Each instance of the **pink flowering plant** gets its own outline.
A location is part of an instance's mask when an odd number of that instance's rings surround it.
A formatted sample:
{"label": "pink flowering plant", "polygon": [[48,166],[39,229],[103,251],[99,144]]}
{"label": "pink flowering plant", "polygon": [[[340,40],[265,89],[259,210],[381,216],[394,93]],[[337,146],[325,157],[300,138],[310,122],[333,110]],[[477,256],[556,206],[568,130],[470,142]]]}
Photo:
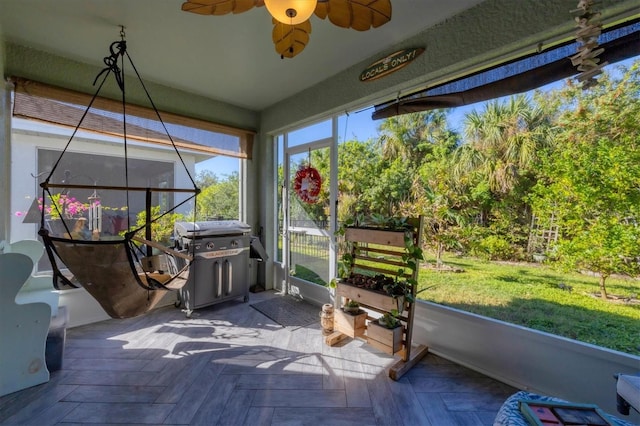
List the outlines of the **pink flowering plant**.
{"label": "pink flowering plant", "polygon": [[51,202],[48,204],[43,202],[42,198],[38,198],[39,205],[41,212],[44,205],[45,213],[51,218],[60,218],[62,213],[64,219],[69,219],[83,217],[89,206],[88,204],[80,202],[74,197],[70,197],[63,194],[54,194],[51,198]]}

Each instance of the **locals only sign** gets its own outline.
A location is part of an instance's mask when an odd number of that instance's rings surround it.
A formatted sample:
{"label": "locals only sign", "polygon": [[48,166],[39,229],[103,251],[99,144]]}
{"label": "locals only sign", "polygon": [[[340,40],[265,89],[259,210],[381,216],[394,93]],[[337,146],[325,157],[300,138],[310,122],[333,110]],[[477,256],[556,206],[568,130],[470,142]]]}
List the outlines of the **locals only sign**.
{"label": "locals only sign", "polygon": [[410,63],[421,54],[424,52],[425,48],[410,48],[395,52],[375,62],[365,69],[360,75],[360,82],[372,81],[387,75],[404,67]]}

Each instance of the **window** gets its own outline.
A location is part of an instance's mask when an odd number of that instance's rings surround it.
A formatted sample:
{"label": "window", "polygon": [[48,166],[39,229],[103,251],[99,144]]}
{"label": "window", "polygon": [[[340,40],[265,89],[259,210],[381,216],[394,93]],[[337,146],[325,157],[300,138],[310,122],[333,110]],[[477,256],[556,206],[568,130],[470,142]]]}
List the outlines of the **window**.
{"label": "window", "polygon": [[[427,108],[411,114],[392,115],[379,121],[368,120],[369,132],[360,133],[360,114],[343,118],[345,139],[338,147],[339,220],[361,213],[406,216],[423,215],[427,224],[424,234],[425,259],[421,269],[419,298],[469,312],[635,355],[639,354],[637,337],[625,332],[640,320],[638,305],[640,262],[637,220],[640,214],[636,189],[640,186],[640,151],[637,120],[640,57],[633,57],[606,66],[597,86],[583,91],[573,79],[562,79],[530,91],[447,109]],[[440,95],[426,92],[427,105]],[[379,112],[392,112],[393,106],[383,105]],[[412,106],[410,97],[403,106]],[[606,287],[608,298],[601,296]]]}
{"label": "window", "polygon": [[[197,210],[191,201],[179,207],[175,212],[189,217],[196,209],[198,215],[197,220],[236,219],[240,218],[240,187],[239,163],[250,157],[254,132],[161,112],[162,121],[149,109],[131,105],[126,106],[127,168],[124,163],[124,148],[122,106],[107,99],[97,98],[87,112],[90,96],[18,78],[15,82],[11,141],[12,163],[11,209],[12,215],[10,234],[11,241],[36,238],[40,223],[41,183],[49,174],[60,157],[50,182],[76,185],[154,188],[193,188],[191,178],[198,180],[195,173],[203,173],[197,183],[202,191]],[[106,238],[117,235],[124,230],[136,227],[138,216],[146,208],[144,191],[101,190],[53,188],[51,192],[74,199],[84,216],[90,214],[84,209],[90,197],[99,197],[102,208],[101,235]],[[151,205],[163,213],[187,198],[190,194],[153,191]],[[179,152],[179,157],[171,145],[172,140]],[[86,111],[86,116],[78,127],[82,116]]]}
{"label": "window", "polygon": [[[73,184],[84,184],[88,185],[97,184],[108,186],[125,186],[123,158],[110,155],[99,155],[71,152],[67,152],[61,159],[52,180],[56,182],[63,181]],[[102,208],[102,235],[117,236],[119,232],[126,230],[127,226],[125,215],[128,203],[130,218],[135,226],[136,215],[145,210],[145,197],[143,192],[129,192],[129,200],[126,193],[121,191],[78,189],[61,191],[68,197],[86,205],[90,197],[99,197]],[[174,187],[174,163],[167,161],[157,161],[141,159],[129,159],[129,186],[141,187],[168,188]],[[38,149],[38,176],[45,176],[49,174],[51,167],[60,157],[61,151],[45,149]],[[151,206],[160,206],[160,211],[166,211],[174,206],[173,194],[154,192],[152,196]]]}

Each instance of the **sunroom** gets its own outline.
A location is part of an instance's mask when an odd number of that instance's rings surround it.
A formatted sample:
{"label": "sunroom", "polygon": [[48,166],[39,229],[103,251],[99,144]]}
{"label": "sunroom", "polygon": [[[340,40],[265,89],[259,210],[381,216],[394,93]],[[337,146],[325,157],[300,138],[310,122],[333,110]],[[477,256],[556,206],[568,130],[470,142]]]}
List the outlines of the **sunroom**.
{"label": "sunroom", "polygon": [[[249,262],[248,286],[262,291],[248,296],[251,303],[285,294],[310,306],[317,320],[321,305],[337,303],[330,281],[338,275],[338,210],[344,201],[339,198],[338,146],[353,136],[372,115],[378,118],[420,110],[412,100],[434,88],[452,88],[466,77],[475,76],[567,46],[574,48],[579,28],[575,19],[586,4],[599,14],[603,32],[621,28],[629,32],[616,36],[638,41],[638,0],[590,2],[560,1],[457,0],[452,2],[391,0],[393,11],[390,21],[364,32],[339,27],[350,24],[315,13],[306,44],[291,51],[278,48],[276,30],[264,2],[191,2],[209,9],[201,14],[182,9],[183,1],[94,1],[68,0],[61,2],[0,0],[0,63],[6,82],[0,105],[2,184],[0,191],[0,239],[5,247],[20,240],[37,239],[38,220],[28,223],[14,213],[28,210],[39,193],[38,177],[63,149],[73,124],[62,122],[60,107],[92,97],[111,42],[126,39],[128,51],[157,108],[170,122],[205,131],[212,142],[180,135],[187,171],[194,176],[209,159],[227,158],[239,178],[234,220],[246,223],[265,248],[267,259]],[[58,303],[68,313],[68,342],[63,369],[51,373],[51,381],[0,397],[0,422],[41,424],[50,413],[49,423],[109,423],[109,410],[114,409],[112,423],[171,423],[268,424],[335,421],[338,412],[345,423],[416,423],[411,414],[395,419],[385,417],[405,405],[448,415],[424,417],[423,424],[491,424],[500,402],[516,389],[596,406],[616,415],[616,375],[640,373],[640,357],[419,300],[414,304],[412,343],[428,347],[429,354],[416,367],[418,371],[396,383],[413,388],[428,366],[463,369],[447,378],[452,382],[469,375],[473,378],[463,394],[492,394],[491,409],[456,416],[454,391],[445,386],[438,392],[445,408],[391,384],[385,370],[395,358],[365,347],[355,338],[336,348],[326,346],[317,321],[310,331],[294,328],[286,345],[269,347],[270,339],[284,338],[245,303],[241,314],[232,310],[237,300],[208,307],[188,318],[168,299],[140,321],[111,319],[83,289],[57,291]],[[89,396],[68,396],[37,405],[36,398],[51,399],[66,386],[79,386],[71,377],[93,360],[124,358],[161,359],[173,375],[193,375],[197,371],[196,354],[231,350],[211,363],[253,370],[234,374],[217,372],[206,380],[226,377],[217,390],[201,385],[223,402],[199,403],[200,411],[190,417],[175,395],[144,398],[145,409],[158,403],[159,413],[142,418],[126,416],[137,409],[125,396],[112,408]],[[67,168],[86,185],[108,174],[108,160],[115,156],[113,136],[87,129],[68,158],[86,165]],[[131,154],[139,171],[154,178],[154,186],[171,179],[176,186],[189,181],[180,164],[169,158],[167,148],[148,135],[137,141]],[[310,215],[286,193],[296,176],[278,172],[323,160],[326,207]],[[487,84],[481,100],[515,94],[580,74],[572,68],[531,75],[508,88]],[[15,113],[22,87],[41,87],[44,98],[58,102],[47,117],[37,108],[30,113]],[[130,382],[105,383],[100,392],[130,392],[154,382],[149,378],[134,379],[145,367],[128,361],[111,368],[114,373],[131,367]],[[378,2],[319,0],[319,8],[351,3],[350,16],[364,3],[375,9]],[[376,409],[381,387],[396,395],[393,410]],[[257,370],[281,385],[256,390],[251,378]],[[347,394],[345,401],[336,395],[298,406],[285,400],[313,400],[321,389]],[[313,259],[292,255],[304,241],[322,252]],[[454,107],[472,103],[476,93],[466,92],[467,100],[443,100],[439,107]],[[624,44],[610,62],[636,57],[638,52]],[[127,92],[127,104],[148,105],[143,91]],[[182,332],[194,339],[161,347],[167,336]],[[234,8],[248,7],[244,13],[212,13],[215,3]],[[499,392],[473,386],[486,378],[499,385]],[[363,382],[369,391],[350,398],[348,391]],[[120,94],[111,86],[100,96],[117,101]],[[47,276],[47,264],[40,264],[34,273]],[[284,413],[284,407],[298,409],[300,418]],[[637,411],[622,419],[640,423]],[[602,38],[606,54],[617,48]],[[148,106],[130,114],[145,117]],[[350,345],[358,345],[359,355],[347,352]],[[295,374],[287,380],[273,378],[279,375]],[[298,379],[307,389],[290,385]],[[91,355],[80,354],[85,343]],[[11,344],[3,334],[2,346]],[[129,346],[134,350],[114,353]]]}

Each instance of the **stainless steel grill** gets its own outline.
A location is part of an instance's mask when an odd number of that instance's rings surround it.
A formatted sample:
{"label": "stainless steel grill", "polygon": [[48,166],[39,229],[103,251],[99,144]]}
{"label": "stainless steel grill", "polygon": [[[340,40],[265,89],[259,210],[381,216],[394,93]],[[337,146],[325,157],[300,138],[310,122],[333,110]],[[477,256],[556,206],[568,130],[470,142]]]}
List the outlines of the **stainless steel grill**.
{"label": "stainless steel grill", "polygon": [[251,237],[251,226],[239,221],[206,221],[204,222],[176,222],[174,226],[174,234],[179,248],[194,254],[194,260],[190,267],[189,280],[180,292],[178,304],[184,309],[189,318],[193,310],[233,299],[242,298],[244,302],[248,301],[249,295],[249,266]]}

